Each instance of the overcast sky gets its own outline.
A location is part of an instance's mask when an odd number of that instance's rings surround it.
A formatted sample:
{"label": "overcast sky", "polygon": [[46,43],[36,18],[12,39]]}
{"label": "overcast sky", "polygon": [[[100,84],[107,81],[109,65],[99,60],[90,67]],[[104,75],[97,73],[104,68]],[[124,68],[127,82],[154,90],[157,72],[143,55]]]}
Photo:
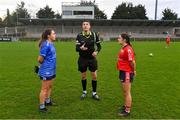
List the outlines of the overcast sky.
{"label": "overcast sky", "polygon": [[[135,5],[140,4],[145,5],[145,7],[147,11],[147,15],[149,18],[150,19],[154,19],[155,0],[96,0],[96,2],[101,10],[104,10],[108,17],[108,19],[111,18],[113,12],[117,6],[123,2],[131,2]],[[54,11],[57,12],[61,13],[61,3],[64,2],[79,2],[82,0],[22,0],[24,1],[26,5],[25,6],[28,10],[28,11],[34,15],[36,15],[35,14],[39,8],[43,8],[46,5],[48,5],[53,8]],[[162,16],[162,10],[163,10],[168,7],[169,8],[180,15],[180,0],[158,0],[158,18],[159,20]],[[9,8],[11,13],[16,7],[18,2],[19,4],[21,0],[0,0],[0,16],[2,19],[5,15],[6,17],[6,9]],[[88,1],[90,0],[86,0]]]}

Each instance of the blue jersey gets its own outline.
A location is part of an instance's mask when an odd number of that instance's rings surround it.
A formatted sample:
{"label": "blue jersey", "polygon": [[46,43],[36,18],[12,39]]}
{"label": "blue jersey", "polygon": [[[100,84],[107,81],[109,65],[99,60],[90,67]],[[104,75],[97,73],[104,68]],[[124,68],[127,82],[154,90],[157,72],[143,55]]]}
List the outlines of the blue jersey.
{"label": "blue jersey", "polygon": [[40,56],[43,56],[44,57],[44,61],[43,62],[40,66],[39,73],[38,72],[39,76],[44,77],[50,77],[56,74],[56,51],[53,43],[46,40],[46,41],[41,44],[40,51]]}

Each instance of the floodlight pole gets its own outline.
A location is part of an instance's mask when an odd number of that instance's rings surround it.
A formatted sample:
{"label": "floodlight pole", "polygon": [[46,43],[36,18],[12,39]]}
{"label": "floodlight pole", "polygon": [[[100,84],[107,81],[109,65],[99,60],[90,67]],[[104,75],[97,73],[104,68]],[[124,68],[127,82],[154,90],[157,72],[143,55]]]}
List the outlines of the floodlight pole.
{"label": "floodlight pole", "polygon": [[18,36],[17,33],[18,21],[19,17],[18,19],[18,10],[16,10],[16,16],[17,20],[16,18],[16,24],[15,28],[16,40]]}
{"label": "floodlight pole", "polygon": [[158,0],[156,0],[155,7],[155,20],[157,20],[157,12],[158,4]]}
{"label": "floodlight pole", "polygon": [[18,11],[16,9],[16,26],[18,26]]}

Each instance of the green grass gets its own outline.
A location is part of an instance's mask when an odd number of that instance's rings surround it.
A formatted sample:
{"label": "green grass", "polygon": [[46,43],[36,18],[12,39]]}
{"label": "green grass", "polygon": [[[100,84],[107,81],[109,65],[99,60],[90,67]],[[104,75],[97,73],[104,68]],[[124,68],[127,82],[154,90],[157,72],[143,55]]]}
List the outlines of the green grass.
{"label": "green grass", "polygon": [[[57,77],[54,83],[52,98],[59,105],[56,107],[50,107],[49,110],[52,113],[42,114],[38,113],[38,99],[41,83],[37,75],[33,73],[33,67],[37,64],[36,60],[38,55],[38,50],[37,43],[33,42],[13,42],[11,43],[0,43],[0,118],[33,119],[44,118],[48,119],[53,118],[95,118],[102,118],[117,119],[122,117],[117,116],[118,109],[123,102],[122,94],[118,77],[118,72],[116,68],[117,53],[121,47],[115,42],[106,42],[102,43],[102,50],[98,57],[99,66],[98,77],[98,93],[102,99],[101,101],[95,101],[91,99],[91,79],[89,74],[88,76],[88,98],[82,102],[79,98],[81,94],[80,74],[77,70],[77,60],[78,56],[75,50],[75,46],[73,42],[56,42],[57,56]],[[127,118],[149,118],[147,119],[156,118],[178,118],[180,119],[180,64],[180,43],[172,43],[169,49],[165,49],[165,43],[161,42],[137,42],[132,44],[136,52],[137,70],[137,75],[132,86],[133,106],[131,116]],[[148,55],[151,51],[154,55],[154,57],[149,57]]]}

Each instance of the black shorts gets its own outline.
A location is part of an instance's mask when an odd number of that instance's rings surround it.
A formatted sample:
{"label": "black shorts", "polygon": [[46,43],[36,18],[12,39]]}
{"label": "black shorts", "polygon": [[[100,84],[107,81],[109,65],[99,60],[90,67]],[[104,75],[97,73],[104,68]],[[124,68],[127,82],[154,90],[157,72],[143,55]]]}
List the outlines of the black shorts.
{"label": "black shorts", "polygon": [[40,80],[52,80],[57,77],[55,76],[57,75],[52,75],[54,76],[46,77],[39,76],[40,78]]}
{"label": "black shorts", "polygon": [[134,74],[134,73],[122,71],[120,69],[119,74],[119,80],[120,78],[121,82],[125,83],[123,82],[133,82]]}
{"label": "black shorts", "polygon": [[78,70],[82,73],[87,71],[87,67],[91,72],[95,72],[98,68],[97,62],[96,58],[89,59],[87,58],[79,57],[78,62]]}

